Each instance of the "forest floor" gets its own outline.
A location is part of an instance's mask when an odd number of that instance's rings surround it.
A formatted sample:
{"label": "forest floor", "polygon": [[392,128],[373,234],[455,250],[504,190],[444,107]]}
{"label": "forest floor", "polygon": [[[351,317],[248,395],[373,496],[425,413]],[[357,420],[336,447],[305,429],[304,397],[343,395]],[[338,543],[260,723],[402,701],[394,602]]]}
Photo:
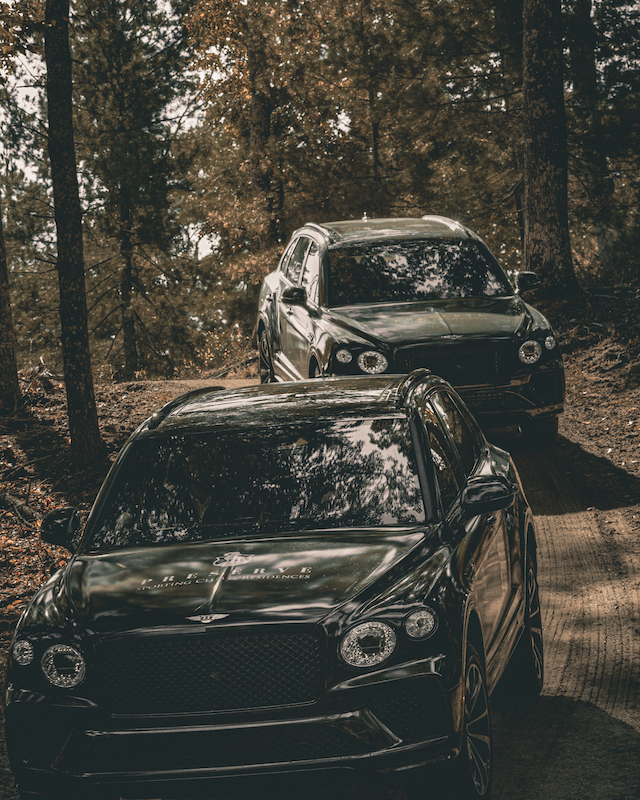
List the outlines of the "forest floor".
{"label": "forest floor", "polygon": [[[68,505],[77,506],[85,516],[112,461],[132,431],[166,401],[201,384],[233,386],[257,382],[256,364],[220,379],[204,373],[197,381],[143,381],[95,386],[101,430],[108,452],[106,457],[82,472],[70,460],[64,389],[62,384],[44,376],[24,385],[27,412],[0,420],[0,682],[13,626],[36,588],[68,558],[66,551],[42,543],[37,534],[40,518],[50,510]],[[580,509],[590,515],[590,524],[580,517],[572,536],[581,537],[587,523],[612,534],[612,524],[634,548],[640,538],[640,355],[640,288],[631,286],[592,294],[576,303],[535,303],[550,317],[564,353],[567,382],[566,410],[561,419],[558,451],[544,462],[544,469],[559,469],[557,480],[579,497]],[[542,461],[516,455],[516,462],[529,476],[534,496]],[[10,773],[4,756],[0,752],[0,798],[13,797]],[[538,501],[542,515],[553,515],[553,509],[534,497],[533,507]],[[607,794],[607,790],[595,797],[631,797],[626,794]],[[638,604],[638,587],[632,597],[634,609]],[[564,508],[564,525],[572,515]],[[612,501],[615,497],[616,514],[611,515]],[[542,521],[543,532],[552,516]]]}

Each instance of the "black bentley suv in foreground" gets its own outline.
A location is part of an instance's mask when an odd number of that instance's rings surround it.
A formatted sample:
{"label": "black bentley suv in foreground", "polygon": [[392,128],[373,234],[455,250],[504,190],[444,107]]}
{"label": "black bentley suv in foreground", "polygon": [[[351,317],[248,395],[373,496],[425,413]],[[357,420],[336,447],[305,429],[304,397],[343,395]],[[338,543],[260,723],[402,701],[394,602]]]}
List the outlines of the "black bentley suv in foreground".
{"label": "black bentley suv in foreground", "polygon": [[82,532],[75,509],[56,510],[42,522],[42,539],[66,546],[74,555],[35,595],[17,626],[9,655],[5,737],[21,800],[117,797],[176,797],[212,793],[220,778],[332,770],[399,773],[415,797],[432,797],[433,764],[445,765],[444,780],[456,799],[489,798],[493,768],[489,695],[535,697],[542,687],[543,657],[533,518],[508,453],[489,444],[451,386],[422,369],[405,376],[352,377],[251,387],[234,391],[200,390],[168,404],[135,431],[111,470]]}
{"label": "black bentley suv in foreground", "polygon": [[514,289],[497,260],[475,233],[451,219],[430,215],[421,219],[383,219],[307,224],[294,233],[277,269],[266,277],[261,288],[257,324],[261,381],[294,380],[321,376],[402,373],[425,366],[454,385],[484,427],[517,427],[538,440],[554,440],[564,399],[564,373],[560,350],[547,319],[521,298],[520,293],[540,285],[534,273],[520,272]]}

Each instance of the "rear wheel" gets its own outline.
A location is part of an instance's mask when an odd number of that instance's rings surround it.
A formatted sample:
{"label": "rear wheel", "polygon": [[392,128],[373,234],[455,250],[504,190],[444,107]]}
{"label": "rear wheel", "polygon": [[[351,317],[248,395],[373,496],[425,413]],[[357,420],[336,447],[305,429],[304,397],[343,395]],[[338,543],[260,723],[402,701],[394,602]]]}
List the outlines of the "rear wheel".
{"label": "rear wheel", "polygon": [[260,333],[259,344],[259,364],[260,382],[261,384],[274,382],[274,376],[273,363],[269,341],[265,329]]}

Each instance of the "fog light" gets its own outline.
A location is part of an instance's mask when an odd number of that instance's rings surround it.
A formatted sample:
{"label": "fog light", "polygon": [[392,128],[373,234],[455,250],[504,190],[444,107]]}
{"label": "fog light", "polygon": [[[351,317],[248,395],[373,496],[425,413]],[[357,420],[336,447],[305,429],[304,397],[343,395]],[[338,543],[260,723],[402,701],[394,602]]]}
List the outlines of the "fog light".
{"label": "fog light", "polygon": [[523,363],[530,365],[535,363],[540,359],[542,352],[542,348],[539,342],[532,340],[528,340],[522,344],[518,351],[518,356]]}
{"label": "fog light", "polygon": [[336,356],[337,361],[343,364],[348,364],[353,360],[353,356],[351,352],[345,349],[341,349],[337,351]]}
{"label": "fog light", "polygon": [[405,621],[405,629],[408,636],[414,639],[426,639],[434,633],[438,626],[438,619],[436,613],[429,608],[425,608],[416,611],[409,614]]}
{"label": "fog light", "polygon": [[384,372],[388,366],[388,362],[384,355],[375,351],[365,351],[359,355],[357,361],[358,365],[362,371],[371,374],[378,374]]}
{"label": "fog light", "polygon": [[14,643],[12,650],[13,657],[17,664],[21,666],[26,666],[32,662],[34,655],[34,648],[30,641],[20,640]]}
{"label": "fog light", "polygon": [[48,648],[42,657],[41,662],[42,671],[49,682],[53,685],[60,688],[71,688],[77,686],[84,680],[86,669],[84,658],[74,647],[64,644],[57,644]]}
{"label": "fog light", "polygon": [[557,343],[556,338],[552,335],[550,335],[545,338],[544,342],[545,346],[548,350],[552,350],[556,347]]}
{"label": "fog light", "polygon": [[369,667],[377,665],[386,660],[394,651],[396,644],[396,635],[394,629],[389,625],[382,622],[374,621],[361,624],[348,631],[340,645],[340,655],[347,664],[356,667]]}

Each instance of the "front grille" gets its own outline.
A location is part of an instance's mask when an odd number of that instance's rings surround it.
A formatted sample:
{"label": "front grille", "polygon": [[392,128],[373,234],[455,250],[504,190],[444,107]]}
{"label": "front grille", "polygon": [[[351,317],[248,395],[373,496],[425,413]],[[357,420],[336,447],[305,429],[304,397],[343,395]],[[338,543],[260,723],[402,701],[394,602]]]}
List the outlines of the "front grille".
{"label": "front grille", "polygon": [[405,742],[414,742],[445,735],[450,732],[451,722],[444,693],[436,680],[426,679],[418,681],[408,681],[381,686],[367,699],[366,706],[388,729]]}
{"label": "front grille", "polygon": [[121,715],[194,713],[284,706],[315,701],[321,689],[321,643],[313,633],[285,633],[225,634],[216,635],[190,635],[178,637],[141,637],[104,643],[97,654],[98,666],[106,705],[111,713]]}
{"label": "front grille", "polygon": [[437,343],[399,348],[396,353],[396,367],[399,372],[408,372],[417,368],[428,368],[435,374],[447,380],[454,386],[498,384],[508,380],[509,366],[512,361],[512,345],[510,340],[502,341],[481,340],[471,341],[441,341]]}

